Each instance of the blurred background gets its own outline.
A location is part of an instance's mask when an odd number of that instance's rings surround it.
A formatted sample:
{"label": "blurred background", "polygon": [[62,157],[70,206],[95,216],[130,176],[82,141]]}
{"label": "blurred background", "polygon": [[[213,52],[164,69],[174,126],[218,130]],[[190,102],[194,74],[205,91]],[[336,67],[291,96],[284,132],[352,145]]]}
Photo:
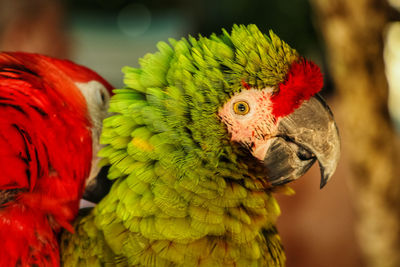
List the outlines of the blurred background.
{"label": "blurred background", "polygon": [[[148,52],[156,52],[156,42],[191,35],[220,33],[222,28],[230,29],[233,23],[243,24],[256,23],[265,33],[270,29],[302,54],[322,67],[325,79],[325,86],[322,93],[327,99],[337,119],[342,138],[343,155],[336,174],[323,190],[319,189],[319,167],[315,165],[306,176],[291,185],[297,193],[293,196],[277,195],[282,211],[278,226],[286,251],[288,267],[307,266],[327,267],[340,266],[400,266],[400,241],[399,182],[398,161],[396,125],[400,129],[400,45],[400,27],[395,8],[400,6],[400,0],[391,0],[389,4],[382,0],[353,0],[350,5],[343,0],[322,1],[293,0],[289,1],[275,0],[206,0],[202,1],[186,0],[161,1],[155,0],[0,0],[0,50],[13,51],[17,50],[42,53],[53,56],[71,59],[95,70],[117,87],[123,86],[122,65],[138,66],[138,59]],[[382,159],[378,169],[383,171],[375,171],[374,163],[363,158]],[[365,128],[378,129],[367,135]],[[369,214],[373,209],[386,211]],[[365,71],[365,76],[353,75]],[[365,143],[355,143],[360,139],[365,139]],[[391,222],[387,225],[380,223],[386,220]],[[385,67],[381,64],[385,58]]]}

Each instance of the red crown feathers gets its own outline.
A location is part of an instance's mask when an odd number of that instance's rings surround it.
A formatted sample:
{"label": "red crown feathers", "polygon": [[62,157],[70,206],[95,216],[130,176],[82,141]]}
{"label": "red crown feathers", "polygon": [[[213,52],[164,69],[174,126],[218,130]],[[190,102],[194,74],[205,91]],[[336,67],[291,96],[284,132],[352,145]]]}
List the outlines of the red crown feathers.
{"label": "red crown feathers", "polygon": [[320,91],[323,85],[323,76],[318,66],[313,62],[302,59],[301,60],[294,62],[291,66],[285,82],[279,84],[279,91],[271,97],[272,103],[272,114],[276,117],[282,117],[291,113],[302,104],[302,102],[311,98],[315,94]]}

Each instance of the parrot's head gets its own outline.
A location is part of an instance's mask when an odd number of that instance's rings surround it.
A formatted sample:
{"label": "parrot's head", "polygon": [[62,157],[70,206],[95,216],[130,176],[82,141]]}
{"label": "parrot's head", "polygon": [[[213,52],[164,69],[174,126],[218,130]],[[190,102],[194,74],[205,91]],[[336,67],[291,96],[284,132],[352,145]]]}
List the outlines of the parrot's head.
{"label": "parrot's head", "polygon": [[332,114],[328,106],[318,93],[323,85],[323,77],[318,66],[312,62],[300,57],[298,53],[281,40],[271,30],[268,36],[261,34],[255,25],[245,26],[235,26],[230,36],[225,32],[234,47],[234,58],[223,63],[223,67],[229,66],[231,70],[226,72],[226,80],[231,82],[230,89],[225,94],[226,99],[223,104],[219,106],[217,113],[229,135],[231,143],[238,144],[242,153],[239,157],[256,176],[266,177],[260,181],[266,181],[273,186],[285,184],[302,176],[313,164],[317,160],[320,166],[321,176],[320,188],[324,186],[331,177],[335,170],[340,156],[340,141],[337,128]]}
{"label": "parrot's head", "polygon": [[73,231],[71,224],[78,212],[80,200],[83,194],[86,182],[89,176],[95,176],[97,172],[97,154],[102,121],[106,117],[112,86],[92,70],[69,61],[52,58],[43,55],[19,52],[2,52],[0,56],[0,205],[0,246],[9,248],[0,255],[0,266],[57,266],[59,255],[57,235],[62,228]]}
{"label": "parrot's head", "polygon": [[219,105],[217,113],[229,135],[231,143],[238,144],[242,154],[238,157],[244,161],[251,171],[256,171],[258,176],[264,176],[266,181],[272,185],[281,185],[299,178],[318,160],[321,172],[321,188],[325,185],[332,175],[336,168],[340,154],[340,144],[337,127],[330,109],[321,97],[317,94],[323,86],[323,77],[318,66],[312,62],[300,57],[296,51],[270,31],[269,36],[261,34],[255,25],[245,26],[234,26],[231,35],[227,34],[221,39],[229,37],[234,49],[230,59],[225,59],[220,68],[225,74],[225,80],[230,82],[229,90],[225,90],[225,98],[223,104]]}
{"label": "parrot's head", "polygon": [[[265,174],[268,182],[273,185],[281,185],[299,178],[311,167],[316,160],[319,162],[321,174],[321,188],[325,185],[332,175],[336,168],[340,153],[340,145],[337,128],[331,112],[324,100],[317,93],[322,88],[323,78],[319,68],[313,62],[297,57],[293,50],[287,54],[279,54],[280,46],[274,46],[277,50],[274,58],[260,66],[260,73],[267,77],[274,75],[269,73],[261,73],[280,68],[283,80],[267,82],[267,85],[257,86],[257,82],[262,83],[265,79],[261,79],[257,75],[243,79],[239,90],[234,92],[218,111],[219,116],[226,127],[231,141],[240,145],[246,156],[244,158],[251,168]],[[276,38],[271,31],[271,39],[276,42]],[[251,85],[245,80],[249,80],[257,81]],[[279,43],[284,47],[284,43]]]}
{"label": "parrot's head", "polygon": [[[99,161],[100,159],[97,155],[101,147],[99,140],[102,128],[102,122],[109,114],[108,112],[110,96],[112,95],[113,86],[102,77],[92,70],[84,66],[80,65],[68,60],[63,60],[52,58],[47,58],[49,63],[61,71],[58,75],[63,76],[64,79],[70,79],[71,83],[71,87],[59,87],[62,94],[70,95],[77,94],[74,101],[83,97],[86,107],[87,112],[86,117],[89,118],[90,127],[92,138],[92,161],[90,175],[86,181],[87,187],[87,191],[90,192],[90,187],[94,186],[98,186],[95,182],[95,178],[99,174],[100,168]],[[51,73],[49,76],[55,77]],[[83,96],[78,96],[79,92]]]}
{"label": "parrot's head", "polygon": [[[27,131],[34,129],[46,136],[42,142],[48,146],[47,150],[57,151],[58,156],[49,155],[50,167],[61,166],[63,162],[70,165],[71,173],[76,166],[72,162],[81,165],[82,173],[78,177],[89,178],[85,181],[90,181],[99,171],[97,154],[100,148],[99,141],[103,119],[107,116],[110,96],[113,88],[105,79],[89,68],[76,64],[71,61],[53,58],[42,55],[22,52],[2,52],[0,56],[0,64],[4,86],[15,84],[22,93],[14,98],[17,105],[24,104],[24,100],[32,107],[36,107],[31,111],[27,109],[24,113],[33,114],[35,110],[45,118],[51,117],[53,130],[39,129],[39,121],[31,121],[30,125],[20,126]],[[57,135],[57,131],[64,131],[64,127],[70,132],[64,141],[61,135]],[[73,144],[80,145],[80,149],[73,148]],[[22,99],[24,94],[29,100]],[[17,90],[9,94],[16,94]],[[30,133],[36,136],[37,133]]]}

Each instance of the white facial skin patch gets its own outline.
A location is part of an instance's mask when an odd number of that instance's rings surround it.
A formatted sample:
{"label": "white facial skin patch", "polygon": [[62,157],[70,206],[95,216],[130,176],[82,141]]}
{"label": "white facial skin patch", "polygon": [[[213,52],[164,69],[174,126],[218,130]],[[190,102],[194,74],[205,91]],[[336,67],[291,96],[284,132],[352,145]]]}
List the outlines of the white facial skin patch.
{"label": "white facial skin patch", "polygon": [[102,127],[102,122],[108,115],[107,111],[109,106],[110,95],[104,85],[97,81],[93,80],[86,83],[75,83],[80,90],[86,101],[89,114],[91,119],[92,127],[92,146],[93,154],[90,175],[88,179],[86,184],[88,185],[92,179],[96,177],[100,170],[98,165],[99,159],[97,155],[101,147],[99,143],[99,138],[101,133]]}
{"label": "white facial skin patch", "polygon": [[230,100],[225,103],[219,110],[218,114],[222,121],[226,124],[228,132],[231,134],[231,140],[240,143],[249,149],[255,158],[263,160],[268,149],[269,145],[268,139],[276,134],[279,123],[272,114],[272,104],[270,99],[274,88],[268,87],[267,88],[260,90],[252,88],[248,89],[244,89],[240,92],[233,95]]}

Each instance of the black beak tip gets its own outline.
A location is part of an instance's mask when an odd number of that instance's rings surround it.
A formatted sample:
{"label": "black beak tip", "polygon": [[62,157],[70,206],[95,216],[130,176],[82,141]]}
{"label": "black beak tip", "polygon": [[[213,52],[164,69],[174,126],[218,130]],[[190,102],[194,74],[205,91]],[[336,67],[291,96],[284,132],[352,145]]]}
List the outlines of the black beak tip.
{"label": "black beak tip", "polygon": [[113,182],[107,178],[108,171],[110,166],[106,166],[101,169],[101,170],[98,175],[92,183],[86,187],[85,191],[83,195],[83,199],[87,200],[94,203],[98,203],[101,199],[105,197],[109,191],[111,187]]}
{"label": "black beak tip", "polygon": [[328,180],[324,178],[321,178],[320,186],[320,190],[321,189],[326,185]]}
{"label": "black beak tip", "polygon": [[327,183],[331,177],[331,174],[327,173],[325,173],[325,168],[320,165],[321,178],[320,185],[320,189],[322,189]]}

